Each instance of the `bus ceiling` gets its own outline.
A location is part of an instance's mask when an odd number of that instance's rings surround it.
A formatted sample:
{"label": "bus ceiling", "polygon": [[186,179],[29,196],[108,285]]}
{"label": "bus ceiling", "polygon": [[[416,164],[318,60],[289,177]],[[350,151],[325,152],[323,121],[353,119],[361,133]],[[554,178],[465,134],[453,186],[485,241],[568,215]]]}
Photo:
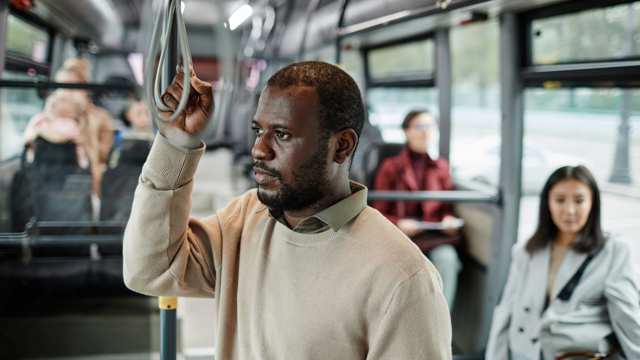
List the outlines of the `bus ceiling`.
{"label": "bus ceiling", "polygon": [[401,0],[390,2],[374,0],[335,0],[331,1],[316,1],[318,7],[311,12],[314,16],[306,16],[309,12],[306,7],[295,6],[295,14],[287,27],[281,46],[280,57],[295,57],[295,55],[323,47],[334,42],[337,37],[341,39],[348,38],[363,46],[370,46],[395,40],[401,37],[410,37],[434,31],[436,28],[461,25],[486,20],[487,15],[493,16],[506,11],[522,12],[534,6],[538,7],[562,2],[562,0],[542,0],[533,2],[529,0]]}
{"label": "bus ceiling", "polygon": [[[478,19],[464,16],[478,12],[493,16],[503,11],[522,11],[532,6],[539,6],[562,2],[558,0],[540,0],[534,2],[527,0],[397,0],[390,2],[375,0],[266,0],[262,1],[249,1],[255,8],[270,6],[276,9],[279,26],[285,28],[279,46],[278,56],[282,58],[295,58],[308,51],[335,43],[336,38],[355,40],[357,44],[367,46],[394,40],[401,37],[414,36],[442,27],[462,24]],[[146,41],[135,41],[145,27],[145,16],[149,14],[153,0],[40,0],[28,11],[70,38],[79,37],[87,38],[103,49],[112,49],[130,51],[141,51],[140,44]],[[186,0],[184,14],[188,28],[211,36],[212,25],[222,19],[212,2],[220,1],[229,15],[239,6],[240,1],[224,0]],[[293,16],[282,15],[285,7],[292,11]],[[198,53],[198,47],[195,43],[194,51]],[[385,31],[374,31],[383,27]]]}
{"label": "bus ceiling", "polygon": [[125,19],[121,15],[127,11],[123,11],[117,6],[127,6],[133,10],[128,12],[135,18],[136,11],[142,2],[136,1],[120,1],[86,0],[81,1],[73,0],[39,0],[30,12],[34,15],[55,27],[60,32],[71,38],[80,37],[88,39],[100,47],[111,48],[119,48],[122,44],[125,32]]}

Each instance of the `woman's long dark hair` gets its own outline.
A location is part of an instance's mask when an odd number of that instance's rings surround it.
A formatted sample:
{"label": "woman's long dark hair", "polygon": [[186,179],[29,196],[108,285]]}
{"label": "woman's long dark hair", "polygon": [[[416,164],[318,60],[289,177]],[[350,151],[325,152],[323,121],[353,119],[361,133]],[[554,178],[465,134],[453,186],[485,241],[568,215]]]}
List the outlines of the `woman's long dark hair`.
{"label": "woman's long dark hair", "polygon": [[601,204],[599,188],[592,174],[586,167],[581,165],[577,166],[564,166],[554,171],[546,182],[540,195],[539,217],[537,229],[534,234],[527,242],[526,248],[529,253],[533,253],[538,250],[542,249],[555,240],[558,230],[552,219],[549,206],[549,194],[552,188],[558,183],[565,180],[576,180],[584,184],[590,188],[592,196],[592,204],[588,219],[583,228],[579,231],[578,236],[573,245],[573,249],[582,253],[590,253],[596,251],[602,247],[606,241],[606,237],[601,228]]}

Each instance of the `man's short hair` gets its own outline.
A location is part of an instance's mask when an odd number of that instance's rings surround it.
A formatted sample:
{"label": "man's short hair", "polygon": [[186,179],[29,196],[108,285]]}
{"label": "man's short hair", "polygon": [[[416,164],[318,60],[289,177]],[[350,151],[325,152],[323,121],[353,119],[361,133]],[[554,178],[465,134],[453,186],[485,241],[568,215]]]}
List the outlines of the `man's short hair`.
{"label": "man's short hair", "polygon": [[275,73],[267,82],[267,86],[282,89],[295,85],[314,87],[319,98],[321,127],[326,131],[334,132],[349,128],[354,129],[359,136],[364,123],[365,115],[363,103],[359,89],[356,83],[345,71],[334,65],[317,61],[306,61],[288,65]]}

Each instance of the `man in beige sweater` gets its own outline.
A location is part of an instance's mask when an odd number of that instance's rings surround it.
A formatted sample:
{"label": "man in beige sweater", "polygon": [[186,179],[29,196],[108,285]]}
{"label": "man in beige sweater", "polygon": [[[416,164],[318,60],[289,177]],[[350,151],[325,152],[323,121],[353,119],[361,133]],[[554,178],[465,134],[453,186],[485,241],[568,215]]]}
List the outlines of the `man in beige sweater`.
{"label": "man in beige sweater", "polygon": [[[256,138],[252,151],[257,188],[247,192],[205,220],[189,218],[193,176],[204,147],[197,135],[205,126],[212,107],[211,87],[193,76],[191,80],[193,92],[186,113],[157,136],[141,175],[125,236],[124,251],[124,277],[128,287],[143,294],[214,297],[218,322],[216,334],[216,359],[385,359],[402,360],[451,358],[451,324],[438,273],[412,242],[380,213],[366,205],[367,188],[348,179],[349,166],[364,119],[364,109],[357,85],[346,73],[335,66],[319,62],[304,62],[287,66],[272,76],[263,92],[252,125]],[[179,74],[162,98],[174,110],[180,96],[182,80]]]}

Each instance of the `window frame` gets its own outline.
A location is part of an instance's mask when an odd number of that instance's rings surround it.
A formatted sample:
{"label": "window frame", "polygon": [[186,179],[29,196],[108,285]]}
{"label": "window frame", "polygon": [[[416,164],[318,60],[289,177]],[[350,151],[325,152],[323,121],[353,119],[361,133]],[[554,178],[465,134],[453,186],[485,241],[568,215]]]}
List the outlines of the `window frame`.
{"label": "window frame", "polygon": [[604,9],[619,5],[635,3],[639,0],[583,0],[579,2],[569,2],[552,5],[525,12],[518,15],[518,38],[519,46],[517,59],[522,80],[525,87],[543,87],[547,88],[568,87],[609,87],[636,88],[640,86],[640,55],[636,56],[620,58],[608,58],[585,61],[567,61],[549,65],[541,65],[533,63],[533,41],[530,37],[533,21],[563,15],[569,15],[584,11],[599,9]]}
{"label": "window frame", "polygon": [[8,17],[14,16],[13,17],[47,33],[47,45],[45,62],[39,62],[25,56],[6,49],[5,58],[5,70],[20,72],[25,72],[31,69],[35,70],[38,75],[49,76],[51,69],[50,65],[53,57],[53,40],[55,36],[55,29],[41,19],[31,14],[19,10],[10,5],[9,10]]}
{"label": "window frame", "polygon": [[[430,32],[418,34],[414,36],[408,37],[361,47],[360,50],[364,66],[365,84],[367,89],[378,87],[436,87],[437,57],[435,33],[430,31]],[[432,61],[433,65],[433,69],[431,73],[427,74],[423,77],[419,77],[409,78],[400,76],[396,76],[384,78],[374,78],[371,73],[370,54],[373,51],[382,49],[394,46],[403,45],[419,42],[429,40],[433,42],[434,49]]]}

